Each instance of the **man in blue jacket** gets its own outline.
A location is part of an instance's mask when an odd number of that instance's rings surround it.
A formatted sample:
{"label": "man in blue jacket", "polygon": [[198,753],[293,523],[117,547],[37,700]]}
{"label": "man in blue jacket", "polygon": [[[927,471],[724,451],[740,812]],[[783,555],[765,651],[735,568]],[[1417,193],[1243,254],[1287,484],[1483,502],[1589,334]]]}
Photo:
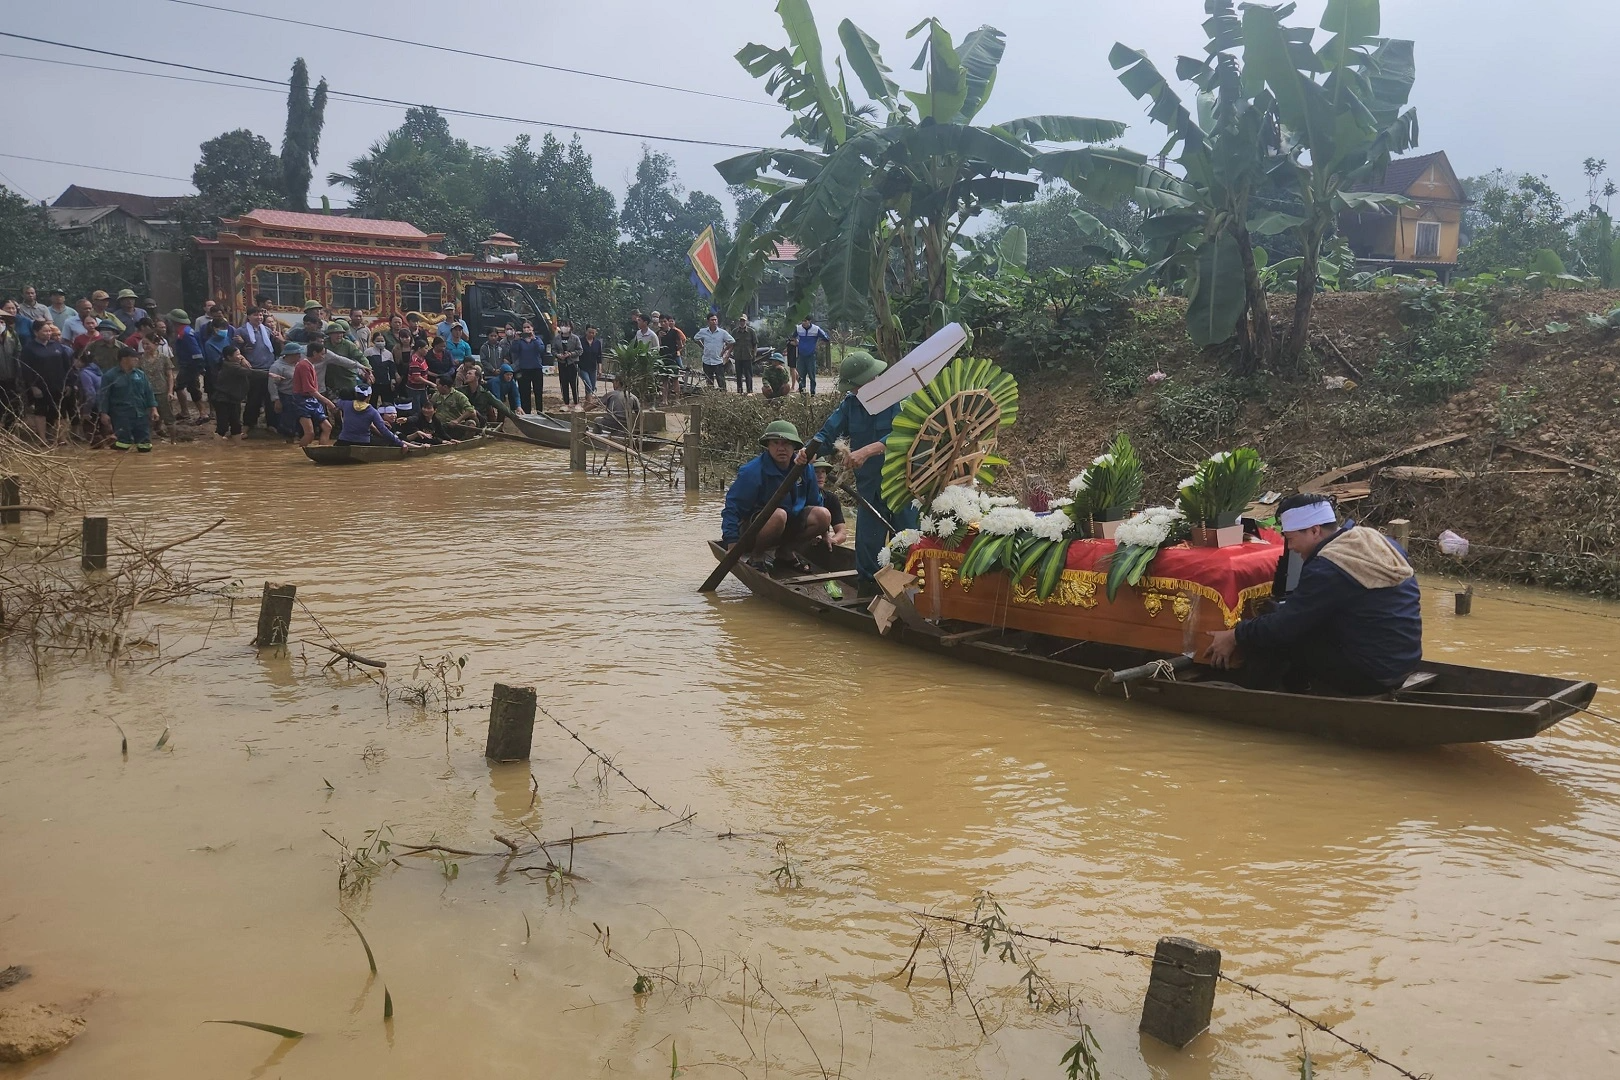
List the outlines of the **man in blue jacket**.
{"label": "man in blue jacket", "polygon": [[886,441],[903,403],[897,403],[877,413],[870,413],[854,391],[882,373],[887,365],[864,350],[851,350],[840,364],[838,388],[847,393],[818,434],[823,454],[831,451],[840,438],[848,442],[847,458],[855,474],[858,501],[855,533],[858,595],[876,594],[875,576],[879,568],[878,557],[889,538],[891,524],[895,532],[917,527],[917,510],[909,505],[898,508],[888,506],[881,495],[883,462]]}
{"label": "man in blue jacket", "polygon": [[[727,493],[722,518],[722,543],[729,547],[737,543],[753,519],[757,517],[790,471],[795,454],[803,445],[795,426],[787,420],[775,420],[766,427],[759,441],[763,452],[740,468]],[[768,572],[774,568],[773,553],[785,552],[796,558],[795,550],[806,546],[825,535],[830,526],[830,515],[822,501],[814,469],[805,469],[756,537],[751,549],[757,556],[754,565]]]}
{"label": "man in blue jacket", "polygon": [[1240,658],[1261,677],[1279,672],[1284,690],[1344,695],[1374,695],[1398,688],[1421,661],[1420,589],[1403,549],[1375,529],[1342,524],[1331,501],[1320,495],[1301,493],[1280,503],[1279,520],[1286,548],[1304,559],[1297,586],[1281,598],[1275,610],[1214,634],[1208,657],[1216,667],[1236,666]]}

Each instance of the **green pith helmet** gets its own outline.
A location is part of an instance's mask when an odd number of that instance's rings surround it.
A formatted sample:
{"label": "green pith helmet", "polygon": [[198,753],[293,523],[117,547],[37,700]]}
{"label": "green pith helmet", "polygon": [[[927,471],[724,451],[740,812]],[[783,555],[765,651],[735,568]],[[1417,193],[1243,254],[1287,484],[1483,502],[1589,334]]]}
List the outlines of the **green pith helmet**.
{"label": "green pith helmet", "polygon": [[119,291],[116,299],[120,301],[126,298],[138,300],[137,295],[132,289],[125,288]]}
{"label": "green pith helmet", "polygon": [[871,381],[884,371],[888,365],[865,350],[856,349],[848,352],[839,367],[838,388],[841,392],[853,390]]}
{"label": "green pith helmet", "polygon": [[772,439],[784,439],[792,443],[797,447],[802,447],[803,442],[800,438],[796,427],[792,422],[785,420],[776,420],[767,425],[759,440],[759,445],[763,446]]}
{"label": "green pith helmet", "polygon": [[304,310],[307,312],[323,308],[323,306],[320,301],[311,299],[306,301],[304,305]]}
{"label": "green pith helmet", "polygon": [[166,317],[169,321],[184,324],[190,324],[192,321],[187,312],[179,308],[170,310]]}
{"label": "green pith helmet", "polygon": [[350,328],[346,320],[340,319],[336,319],[326,323],[323,329],[326,335],[337,333],[344,334],[348,333]]}

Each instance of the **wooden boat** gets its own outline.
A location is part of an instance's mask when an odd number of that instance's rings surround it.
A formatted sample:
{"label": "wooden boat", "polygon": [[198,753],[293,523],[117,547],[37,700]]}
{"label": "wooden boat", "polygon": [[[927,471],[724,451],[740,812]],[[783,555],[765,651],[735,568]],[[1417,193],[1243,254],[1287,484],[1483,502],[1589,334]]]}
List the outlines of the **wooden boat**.
{"label": "wooden boat", "polygon": [[433,444],[413,444],[409,450],[384,444],[336,446],[307,446],[302,449],[307,457],[318,465],[340,465],[388,462],[467,451],[487,445],[493,440],[486,436],[479,436],[452,443]]}
{"label": "wooden boat", "polygon": [[[1336,697],[1247,689],[1226,680],[1223,672],[1202,665],[1128,686],[1130,699],[1176,711],[1235,723],[1301,733],[1369,747],[1412,747],[1524,739],[1547,729],[1588,705],[1596,693],[1595,683],[1426,661],[1400,690],[1372,697]],[[888,638],[958,660],[1115,697],[1125,697],[1127,688],[1105,682],[1109,673],[1174,655],[1145,649],[1074,640],[1013,628],[1000,629],[949,620],[929,624],[918,615],[890,627]],[[843,600],[833,600],[824,589],[826,580],[840,578],[853,587],[853,551],[841,548],[822,554],[817,574],[765,573],[742,561],[732,571],[754,594],[853,631],[878,635],[878,623],[848,586]],[[711,541],[711,550],[718,560],[725,550]]]}
{"label": "wooden boat", "polygon": [[554,448],[569,449],[571,445],[571,425],[543,413],[526,415],[519,414],[506,419],[503,425],[526,438]]}

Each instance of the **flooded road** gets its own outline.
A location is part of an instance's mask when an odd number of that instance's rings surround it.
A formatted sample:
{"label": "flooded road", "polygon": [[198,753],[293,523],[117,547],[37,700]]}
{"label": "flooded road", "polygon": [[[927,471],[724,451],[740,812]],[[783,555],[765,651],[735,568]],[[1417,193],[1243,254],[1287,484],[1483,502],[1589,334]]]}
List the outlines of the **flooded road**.
{"label": "flooded road", "polygon": [[[1015,925],[1076,940],[1150,950],[1157,936],[1180,933],[1223,949],[1226,972],[1262,986],[1416,1073],[1465,1078],[1620,1074],[1620,730],[1584,715],[1531,742],[1392,754],[1194,720],[965,667],[840,632],[750,597],[735,581],[700,597],[719,501],[567,472],[565,454],[506,445],[394,467],[318,469],[279,446],[169,448],[119,465],[116,510],[154,514],[159,539],[228,519],[190,549],[199,572],[238,574],[246,584],[233,616],[210,600],[149,613],[172,664],[49,671],[11,659],[0,726],[0,964],[27,963],[36,977],[5,995],[82,1004],[90,1026],[65,1052],[0,1076],[170,1078],[655,1076],[1058,1077],[1076,1025],[1025,1003],[1024,970],[937,926],[906,980],[920,908],[970,917],[975,896],[989,890]],[[1031,954],[1096,1032],[1105,1076],[1186,1079],[1297,1076],[1299,1026],[1271,1005],[1223,985],[1211,1033],[1179,1055],[1136,1034],[1146,963],[1045,945]],[[1450,616],[1448,595],[1425,590],[1429,656],[1620,683],[1620,608],[1553,594],[1483,587],[1468,620]],[[494,681],[536,686],[541,704],[675,813],[664,813],[541,716],[531,769],[484,761],[485,712],[415,708],[397,693],[428,681],[413,665],[465,655],[457,708],[486,703]],[[622,831],[575,846],[570,880],[497,857],[399,858],[340,895],[338,838],[357,848],[374,829],[393,842],[501,852],[493,832],[525,840]],[[262,580],[294,581],[310,611],[350,649],[389,661],[387,691],[297,643],[283,656],[248,648]],[[1311,1032],[1321,1076],[1396,1076]],[[208,1019],[254,1020],[310,1032],[298,1043]],[[377,956],[377,979],[339,907],[359,923]],[[308,613],[296,611],[294,637],[320,639]],[[1605,688],[1593,706],[1620,715],[1620,694]]]}

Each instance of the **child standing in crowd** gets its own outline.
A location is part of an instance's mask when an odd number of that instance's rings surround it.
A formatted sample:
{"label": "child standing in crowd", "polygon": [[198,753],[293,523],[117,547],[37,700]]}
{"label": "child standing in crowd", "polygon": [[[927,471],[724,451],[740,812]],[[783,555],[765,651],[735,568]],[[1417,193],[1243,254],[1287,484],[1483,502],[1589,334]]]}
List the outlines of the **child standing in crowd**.
{"label": "child standing in crowd", "polygon": [[407,366],[406,385],[411,397],[414,410],[419,410],[434,387],[434,383],[427,358],[427,347],[424,342],[413,345],[410,359]]}

